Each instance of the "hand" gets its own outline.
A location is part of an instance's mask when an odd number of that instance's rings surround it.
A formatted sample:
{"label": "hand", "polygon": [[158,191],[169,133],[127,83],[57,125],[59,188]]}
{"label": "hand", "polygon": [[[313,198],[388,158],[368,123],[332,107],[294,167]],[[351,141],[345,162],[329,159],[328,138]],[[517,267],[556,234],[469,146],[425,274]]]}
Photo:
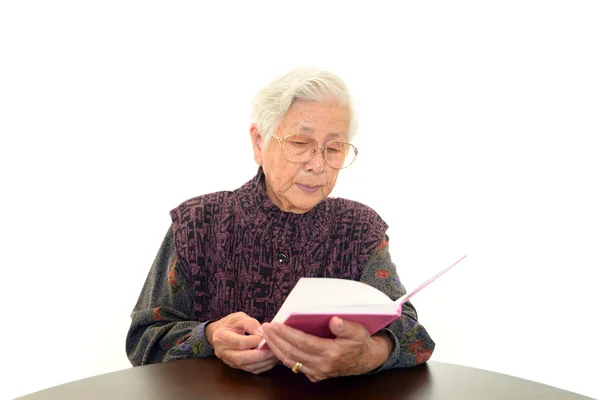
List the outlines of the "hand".
{"label": "hand", "polygon": [[271,350],[255,350],[262,339],[263,333],[259,322],[255,319],[242,312],[238,312],[229,315],[215,322],[208,324],[205,329],[205,335],[208,342],[214,349],[215,355],[232,368],[240,369],[257,374],[267,371],[280,362]]}
{"label": "hand", "polygon": [[332,317],[329,323],[330,330],[336,335],[336,339],[325,339],[313,336],[279,323],[263,324],[263,330],[270,349],[287,367],[292,368],[298,361],[303,365],[301,370],[311,381],[316,382],[332,377],[350,375],[358,375],[371,371],[384,363],[392,350],[392,340],[384,333],[370,336],[368,332],[361,324],[343,320],[338,317]]}

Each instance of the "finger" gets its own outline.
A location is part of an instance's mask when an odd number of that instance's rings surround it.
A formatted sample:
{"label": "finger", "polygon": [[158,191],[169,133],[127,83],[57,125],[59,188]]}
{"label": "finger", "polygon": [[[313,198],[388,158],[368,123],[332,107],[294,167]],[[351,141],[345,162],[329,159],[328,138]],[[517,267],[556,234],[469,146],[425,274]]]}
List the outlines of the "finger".
{"label": "finger", "polygon": [[278,364],[278,362],[275,362],[269,365],[266,365],[266,366],[260,369],[253,371],[254,374],[260,374],[267,371],[271,370],[272,368]]}
{"label": "finger", "polygon": [[228,322],[227,325],[251,334],[255,334],[257,330],[260,326],[260,323],[255,319],[242,312],[238,312],[233,314],[231,318]]}
{"label": "finger", "polygon": [[316,383],[321,381],[328,378],[322,376],[306,375],[309,380],[314,383]]}
{"label": "finger", "polygon": [[269,361],[278,362],[279,360],[275,354],[270,350],[256,350],[254,349],[249,351],[253,353],[253,358],[258,362],[265,361]]}
{"label": "finger", "polygon": [[240,351],[236,350],[224,349],[216,355],[228,364],[243,369],[251,365],[267,361],[276,362],[276,356],[271,351],[257,350],[244,350]]}
{"label": "finger", "polygon": [[263,328],[268,338],[272,340],[282,339],[290,344],[297,349],[301,349],[303,353],[315,355],[322,355],[331,345],[331,339],[324,339],[311,335],[305,333],[301,331],[279,323],[271,323],[269,324],[263,324]]}
{"label": "finger", "polygon": [[268,371],[272,369],[273,367],[274,366],[270,366],[260,369],[262,370],[250,371],[250,372],[256,375],[258,375]]}
{"label": "finger", "polygon": [[366,328],[362,324],[355,322],[342,319],[338,317],[332,317],[329,322],[329,327],[332,332],[336,337],[348,339],[354,341],[361,342],[366,340],[370,336]]}
{"label": "finger", "polygon": [[306,335],[318,341],[331,342],[331,348],[323,350],[321,353],[317,354],[308,353],[288,342],[276,334],[269,336],[269,331],[272,327],[264,326],[264,329],[267,336],[267,342],[269,347],[285,366],[292,369],[298,361],[303,364],[301,372],[308,375],[312,382],[317,382],[331,377],[340,376],[339,365],[333,360],[337,360],[339,355],[335,350],[338,346],[333,346],[334,340],[317,338],[310,335]]}
{"label": "finger", "polygon": [[275,339],[275,335],[270,335],[272,336],[268,338],[267,342],[272,353],[280,360],[282,364],[289,368],[291,368],[295,362],[290,359],[288,361],[288,358],[286,354],[281,350],[277,344]]}
{"label": "finger", "polygon": [[255,335],[263,336],[263,331],[261,325],[256,319],[249,317],[245,320],[244,325],[244,329],[247,333]]}
{"label": "finger", "polygon": [[307,376],[307,378],[313,382],[318,382],[328,378],[329,377],[337,376],[337,374],[328,375],[317,367],[312,366],[303,364],[301,369],[299,373],[301,373]]}
{"label": "finger", "polygon": [[243,369],[249,372],[255,373],[259,373],[267,370],[272,368],[276,365],[278,364],[279,360],[275,358],[274,360],[272,359],[267,360],[263,361],[253,364],[245,366],[244,367]]}
{"label": "finger", "polygon": [[275,334],[270,336],[268,332],[269,327],[265,327],[265,332],[268,338],[267,342],[271,350],[286,367],[291,368],[298,362],[308,365],[317,364],[315,355],[305,353],[300,349],[296,348],[288,342]]}
{"label": "finger", "polygon": [[226,329],[220,329],[213,334],[213,345],[215,349],[223,347],[221,348],[236,350],[245,350],[252,349],[258,346],[262,339],[262,337],[257,335],[245,335]]}
{"label": "finger", "polygon": [[[328,378],[322,373],[324,372],[320,371],[319,371],[311,367],[304,364],[302,364],[302,366],[299,372],[297,373],[306,375],[307,378],[313,382],[318,382]],[[296,362],[294,362],[293,365],[287,365],[285,366],[291,369],[295,366]]]}
{"label": "finger", "polygon": [[275,354],[270,350],[265,350],[251,349],[250,351],[258,353],[258,354],[252,356],[257,360],[256,362],[270,361],[279,362],[279,360]]}

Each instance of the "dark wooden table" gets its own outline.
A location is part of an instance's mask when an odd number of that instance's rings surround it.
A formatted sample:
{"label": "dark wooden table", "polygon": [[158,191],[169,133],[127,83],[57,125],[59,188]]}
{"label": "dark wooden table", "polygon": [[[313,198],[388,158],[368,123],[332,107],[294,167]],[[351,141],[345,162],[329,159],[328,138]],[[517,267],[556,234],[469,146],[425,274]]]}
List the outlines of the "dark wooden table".
{"label": "dark wooden table", "polygon": [[282,365],[264,374],[256,375],[232,369],[214,357],[207,359],[187,360],[137,367],[80,380],[44,390],[19,398],[20,400],[117,399],[167,399],[171,400],[186,399],[282,399],[287,400],[300,399],[304,400],[321,399],[333,400],[340,399],[445,399],[476,400],[497,399],[549,399],[580,400],[589,398],[549,386],[505,375],[472,368],[436,362],[409,369],[388,371],[369,376],[351,377],[332,379],[314,384],[300,374],[296,375]]}

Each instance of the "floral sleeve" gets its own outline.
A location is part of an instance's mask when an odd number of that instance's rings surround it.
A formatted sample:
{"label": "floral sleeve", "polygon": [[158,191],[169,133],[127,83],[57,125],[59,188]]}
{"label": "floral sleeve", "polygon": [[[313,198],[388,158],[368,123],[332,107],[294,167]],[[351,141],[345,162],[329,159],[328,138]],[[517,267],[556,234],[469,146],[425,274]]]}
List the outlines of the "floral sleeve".
{"label": "floral sleeve", "polygon": [[[418,322],[417,313],[411,303],[407,302],[403,306],[402,315],[383,330],[388,333],[393,342],[393,349],[385,363],[373,372],[394,368],[411,367],[424,363],[431,357],[435,344],[423,326]],[[395,265],[392,261],[389,251],[389,239],[387,234],[366,263],[361,277],[361,281],[370,285],[385,293],[393,300],[400,298],[406,291],[398,276]]]}
{"label": "floral sleeve", "polygon": [[199,322],[193,319],[193,299],[190,287],[182,271],[182,263],[178,258],[174,248],[173,235],[171,226],[153,263],[136,305],[131,315],[132,322],[126,340],[126,349],[129,360],[134,366],[188,358],[207,357],[214,354],[204,335],[205,325],[211,321]]}

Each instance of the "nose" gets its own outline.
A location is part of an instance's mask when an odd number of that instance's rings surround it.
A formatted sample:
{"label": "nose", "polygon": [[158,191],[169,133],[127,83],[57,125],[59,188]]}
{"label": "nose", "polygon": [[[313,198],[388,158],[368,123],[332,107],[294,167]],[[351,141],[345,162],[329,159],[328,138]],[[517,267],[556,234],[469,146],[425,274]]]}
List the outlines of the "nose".
{"label": "nose", "polygon": [[313,157],[305,163],[305,169],[309,171],[313,171],[317,173],[322,173],[324,169],[325,165],[325,147],[321,147],[314,149],[315,153]]}

